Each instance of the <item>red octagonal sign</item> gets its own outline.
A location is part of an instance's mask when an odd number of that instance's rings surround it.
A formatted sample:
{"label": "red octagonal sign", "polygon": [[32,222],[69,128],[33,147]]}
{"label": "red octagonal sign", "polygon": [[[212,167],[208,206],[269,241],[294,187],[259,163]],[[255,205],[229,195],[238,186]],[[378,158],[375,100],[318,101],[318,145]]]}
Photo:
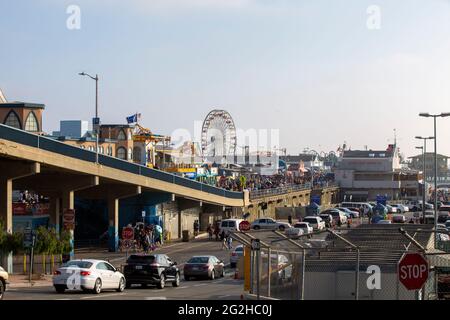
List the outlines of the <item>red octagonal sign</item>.
{"label": "red octagonal sign", "polygon": [[241,221],[243,222],[240,222],[239,226],[239,230],[242,231],[249,231],[251,226],[249,222],[245,220]]}
{"label": "red octagonal sign", "polygon": [[399,281],[409,290],[417,290],[422,288],[428,278],[429,272],[429,268],[427,260],[420,254],[416,253],[410,253],[404,255],[404,256],[399,263],[398,268],[398,273]]}

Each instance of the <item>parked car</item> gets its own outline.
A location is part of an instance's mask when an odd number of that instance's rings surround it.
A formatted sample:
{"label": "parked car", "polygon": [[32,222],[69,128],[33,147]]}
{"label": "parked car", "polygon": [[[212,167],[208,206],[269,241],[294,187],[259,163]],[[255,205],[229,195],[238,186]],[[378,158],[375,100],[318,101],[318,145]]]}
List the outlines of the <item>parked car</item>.
{"label": "parked car", "polygon": [[6,287],[8,283],[9,276],[7,272],[0,266],[0,300],[2,300],[4,296],[4,292],[6,291]]}
{"label": "parked car", "polygon": [[438,221],[436,222],[441,223],[445,223],[449,218],[450,220],[450,216],[449,213],[444,211],[444,212],[439,211],[438,214]]}
{"label": "parked car", "polygon": [[325,229],[325,222],[318,216],[308,216],[304,218],[303,217],[302,222],[307,222],[315,230],[320,230],[318,231]]}
{"label": "parked car", "polygon": [[397,209],[397,212],[403,214],[406,212],[409,212],[409,210],[408,206],[401,204],[392,204],[391,206]]}
{"label": "parked car", "polygon": [[406,223],[406,218],[405,216],[400,214],[395,214],[397,215],[393,215],[392,219],[392,223]]}
{"label": "parked car", "polygon": [[242,257],[244,254],[244,249],[243,245],[239,245],[234,248],[230,255],[230,266],[231,268],[235,268],[240,257]]}
{"label": "parked car", "polygon": [[342,224],[340,225],[347,223],[347,218],[342,211],[341,211],[337,209],[330,209],[322,212],[322,214],[330,214],[333,218],[334,221],[336,225]]}
{"label": "parked car", "polygon": [[[292,272],[293,268],[291,263],[289,263],[289,259],[285,255],[281,254],[271,254],[270,257],[271,262],[272,270],[277,271],[272,273],[272,277],[271,282],[274,283],[278,282],[278,284],[282,284],[285,280],[289,280],[292,276]],[[262,263],[267,265],[268,255],[265,251],[261,255]]]}
{"label": "parked car", "polygon": [[344,207],[338,207],[335,209],[337,209],[343,212],[347,217],[348,218],[352,219],[360,217],[359,216],[359,212],[354,211]]}
{"label": "parked car", "polygon": [[251,228],[255,230],[263,229],[274,230],[278,230],[283,231],[291,227],[292,226],[288,223],[282,222],[278,222],[270,218],[260,218],[262,219],[257,219],[251,223]]}
{"label": "parked car", "polygon": [[367,215],[370,212],[372,212],[373,204],[365,202],[342,202],[340,205],[340,207],[351,208],[356,208],[360,209],[361,214]]}
{"label": "parked car", "polygon": [[445,227],[449,229],[450,229],[450,219],[445,222]]}
{"label": "parked car", "polygon": [[310,226],[308,222],[298,222],[294,224],[294,226],[286,230],[285,232],[287,236],[292,236],[297,237],[305,234],[309,234],[313,232],[313,228]]}
{"label": "parked car", "polygon": [[[55,271],[53,278],[53,286],[58,293],[63,293],[67,289],[80,289],[84,291],[91,291],[96,294],[98,294],[107,289],[115,290],[119,292],[124,291],[126,284],[125,276],[117,269],[108,262],[102,260],[84,259],[82,260],[73,260],[69,261]],[[73,278],[74,274],[79,276],[74,287],[72,283],[69,283]]]}
{"label": "parked car", "polygon": [[220,231],[220,232],[224,231],[226,232],[239,231],[239,224],[244,220],[242,219],[224,219],[226,220],[222,220],[219,225]]}
{"label": "parked car", "polygon": [[193,256],[184,266],[184,280],[189,281],[193,277],[206,277],[213,280],[217,277],[224,277],[224,264],[221,260],[214,256]]}
{"label": "parked car", "polygon": [[376,223],[379,224],[390,224],[393,223],[389,220],[380,220]]}
{"label": "parked car", "polygon": [[388,209],[388,213],[390,214],[397,213],[397,208],[392,206],[388,204],[387,204],[384,206]]}
{"label": "parked car", "polygon": [[173,262],[166,254],[132,254],[127,260],[123,268],[126,281],[126,287],[128,288],[135,284],[139,284],[143,286],[152,285],[156,285],[159,289],[163,289],[167,282],[171,282],[173,287],[178,287],[180,283],[180,272],[176,262]]}
{"label": "parked car", "polygon": [[335,222],[332,215],[326,213],[322,213],[318,215],[320,216],[325,223],[327,228],[328,227],[334,227],[335,223]]}
{"label": "parked car", "polygon": [[359,218],[361,215],[361,210],[357,208],[348,208],[348,210],[352,211],[354,214],[354,218]]}

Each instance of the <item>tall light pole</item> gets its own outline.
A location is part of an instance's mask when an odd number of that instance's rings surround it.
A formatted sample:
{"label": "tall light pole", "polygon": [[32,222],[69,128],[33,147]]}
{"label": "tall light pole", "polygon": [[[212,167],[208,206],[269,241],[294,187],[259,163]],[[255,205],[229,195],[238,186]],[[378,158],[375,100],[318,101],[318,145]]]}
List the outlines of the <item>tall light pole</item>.
{"label": "tall light pole", "polygon": [[95,117],[93,121],[93,131],[95,132],[96,140],[96,163],[98,163],[99,153],[99,131],[100,121],[98,117],[98,82],[99,78],[97,73],[95,77],[92,76],[84,72],[82,72],[78,74],[82,76],[87,76],[92,79],[95,80],[96,85],[95,102]]}
{"label": "tall light pole", "polygon": [[422,210],[423,220],[425,224],[425,207],[426,199],[425,195],[426,175],[426,144],[427,140],[430,140],[435,138],[433,137],[425,137],[417,136],[414,138],[418,139],[423,140],[424,144],[422,148],[423,152],[423,177],[424,175],[423,184],[423,199]]}
{"label": "tall light pole", "polygon": [[425,185],[426,177],[425,169],[426,171],[425,160],[425,146],[417,146],[414,148],[421,150],[422,150],[423,171],[423,175],[422,198],[423,203],[422,206],[422,215],[423,221],[425,224],[425,197],[426,199],[425,194],[426,189]]}
{"label": "tall light pole", "polygon": [[437,246],[437,221],[438,217],[437,200],[437,140],[436,119],[439,117],[446,117],[450,116],[450,112],[445,112],[447,113],[434,114],[424,113],[420,113],[419,116],[422,117],[432,117],[434,121],[434,189],[435,193],[434,202],[434,219],[435,239],[435,249]]}

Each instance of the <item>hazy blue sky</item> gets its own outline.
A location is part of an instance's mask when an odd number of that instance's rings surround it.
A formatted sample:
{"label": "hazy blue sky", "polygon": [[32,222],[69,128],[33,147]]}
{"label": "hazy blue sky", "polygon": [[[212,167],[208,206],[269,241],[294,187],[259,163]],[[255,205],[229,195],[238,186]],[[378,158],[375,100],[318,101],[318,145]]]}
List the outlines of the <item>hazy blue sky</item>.
{"label": "hazy blue sky", "polygon": [[[432,120],[417,117],[420,111],[438,112],[450,110],[450,2],[443,0],[273,0],[150,0],[120,1],[0,0],[0,86],[9,100],[46,103],[44,129],[49,132],[58,129],[60,119],[91,119],[93,112],[94,83],[77,75],[81,71],[100,74],[100,113],[103,123],[123,123],[126,116],[138,111],[143,114],[143,123],[157,133],[169,134],[176,128],[193,129],[193,121],[202,119],[213,106],[230,111],[238,128],[279,128],[281,135],[281,143],[291,153],[297,153],[307,146],[319,150],[334,150],[345,141],[353,148],[385,148],[393,139],[393,128],[397,129],[399,145],[408,156],[415,152],[414,135],[432,135]],[[439,121],[439,151],[450,154],[450,118]],[[67,5],[76,4],[81,8],[81,30],[66,29]],[[368,16],[366,10],[372,4],[381,8],[381,30],[368,30],[366,23]]]}

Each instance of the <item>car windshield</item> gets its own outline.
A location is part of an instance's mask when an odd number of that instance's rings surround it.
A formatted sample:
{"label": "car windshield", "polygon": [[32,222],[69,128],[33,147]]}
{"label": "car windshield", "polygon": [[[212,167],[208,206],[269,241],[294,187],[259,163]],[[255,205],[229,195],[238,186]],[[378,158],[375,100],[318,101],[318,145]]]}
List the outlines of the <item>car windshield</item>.
{"label": "car windshield", "polygon": [[293,227],[300,228],[306,228],[307,225],[303,223],[298,223]]}
{"label": "car windshield", "polygon": [[138,263],[151,264],[155,262],[156,258],[155,256],[151,255],[152,256],[142,255],[132,255],[128,258],[127,263]]}
{"label": "car windshield", "polygon": [[74,260],[76,261],[70,261],[63,265],[63,267],[76,267],[80,268],[87,269],[91,268],[93,264],[92,262],[84,261],[78,261]]}
{"label": "car windshield", "polygon": [[304,221],[310,223],[317,223],[317,220],[313,218],[305,218]]}
{"label": "car windshield", "polygon": [[196,263],[201,263],[205,264],[208,263],[209,259],[209,257],[192,257],[187,263],[193,264]]}
{"label": "car windshield", "polygon": [[241,246],[237,247],[236,247],[235,251],[244,251],[244,248]]}

